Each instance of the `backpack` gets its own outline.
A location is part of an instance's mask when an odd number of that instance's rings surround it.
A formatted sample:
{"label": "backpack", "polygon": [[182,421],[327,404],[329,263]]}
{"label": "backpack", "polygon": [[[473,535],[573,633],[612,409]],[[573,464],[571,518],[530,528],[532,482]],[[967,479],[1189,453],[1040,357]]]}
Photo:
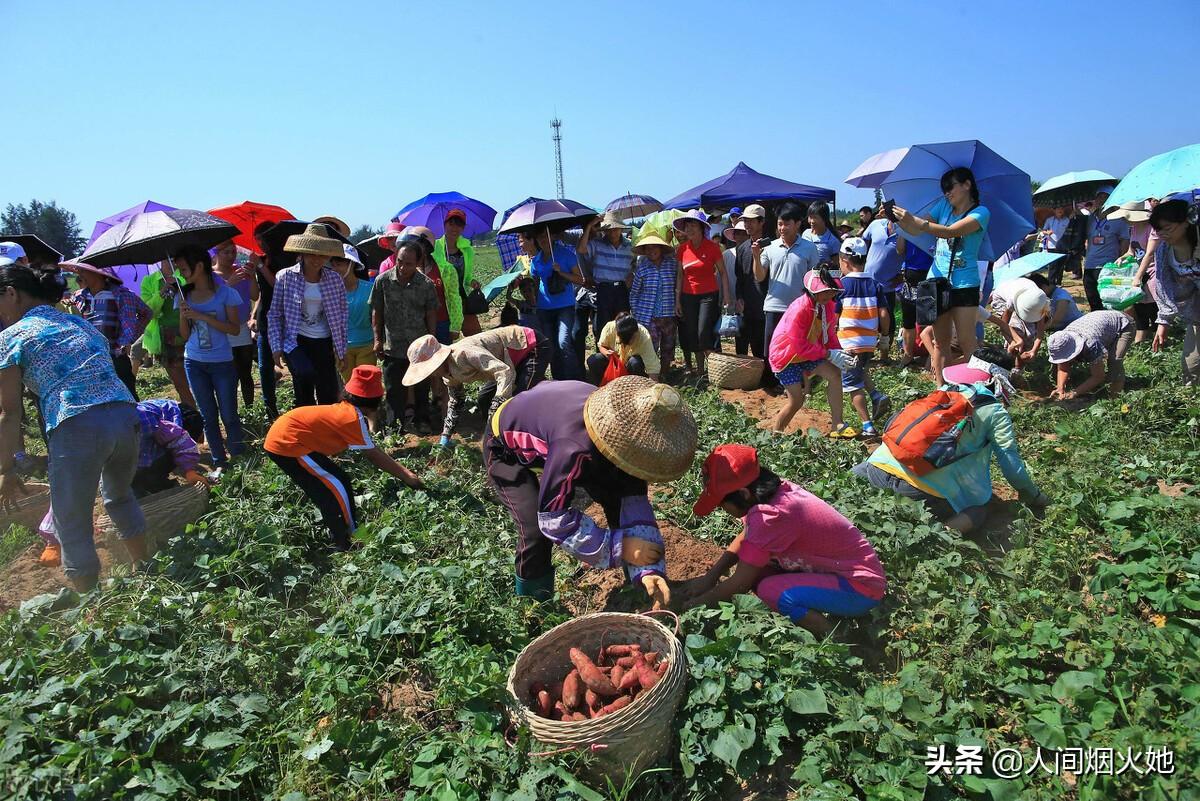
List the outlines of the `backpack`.
{"label": "backpack", "polygon": [[882,438],[894,458],[910,472],[917,476],[925,475],[958,460],[957,447],[961,434],[971,426],[975,409],[996,401],[987,392],[977,392],[972,400],[963,393],[965,386],[949,384],[924,397],[908,404],[889,420]]}

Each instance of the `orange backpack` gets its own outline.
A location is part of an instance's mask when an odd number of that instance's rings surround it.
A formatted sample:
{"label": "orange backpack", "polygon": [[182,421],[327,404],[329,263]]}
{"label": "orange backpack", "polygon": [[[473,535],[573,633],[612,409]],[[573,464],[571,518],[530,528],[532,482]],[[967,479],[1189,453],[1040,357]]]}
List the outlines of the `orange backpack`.
{"label": "orange backpack", "polygon": [[[915,476],[923,476],[957,460],[957,445],[962,433],[971,423],[975,407],[970,399],[951,385],[910,403],[889,420],[882,438],[894,458]],[[985,406],[990,398],[985,392],[977,395],[977,402]]]}

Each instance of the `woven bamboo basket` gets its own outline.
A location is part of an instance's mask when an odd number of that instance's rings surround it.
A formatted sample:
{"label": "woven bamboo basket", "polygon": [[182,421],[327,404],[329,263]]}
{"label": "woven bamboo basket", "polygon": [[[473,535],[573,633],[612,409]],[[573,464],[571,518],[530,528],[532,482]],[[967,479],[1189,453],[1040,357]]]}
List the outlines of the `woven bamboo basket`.
{"label": "woven bamboo basket", "polygon": [[[148,549],[152,552],[165,543],[172,537],[182,533],[189,524],[193,523],[208,510],[209,490],[205,487],[189,483],[141,498],[139,502],[147,523],[146,535]],[[95,522],[96,530],[104,537],[114,542],[119,536],[115,526],[107,514],[99,513]]]}
{"label": "woven bamboo basket", "polygon": [[18,497],[15,503],[16,509],[0,516],[0,532],[6,531],[11,524],[18,524],[36,532],[44,516],[50,507],[51,500],[48,484],[26,482],[25,487],[29,494]]}
{"label": "woven bamboo basket", "polygon": [[[659,758],[673,741],[675,712],[682,698],[686,682],[686,658],[684,648],[673,632],[649,616],[623,613],[597,613],[573,619],[554,628],[536,639],[521,652],[509,673],[507,689],[511,697],[511,715],[518,724],[528,727],[537,741],[555,750],[592,750],[596,755],[594,766],[599,773],[618,779],[647,767]],[[637,643],[646,651],[657,651],[670,662],[666,673],[651,689],[640,694],[629,706],[602,718],[576,722],[556,721],[539,716],[528,707],[529,689],[533,682],[542,682],[548,686],[563,679],[572,666],[567,652],[574,646],[594,656],[602,645]]]}
{"label": "woven bamboo basket", "polygon": [[746,357],[727,354],[712,353],[707,357],[707,371],[710,386],[726,389],[749,390],[757,388],[761,380],[765,365],[762,359],[755,357]]}

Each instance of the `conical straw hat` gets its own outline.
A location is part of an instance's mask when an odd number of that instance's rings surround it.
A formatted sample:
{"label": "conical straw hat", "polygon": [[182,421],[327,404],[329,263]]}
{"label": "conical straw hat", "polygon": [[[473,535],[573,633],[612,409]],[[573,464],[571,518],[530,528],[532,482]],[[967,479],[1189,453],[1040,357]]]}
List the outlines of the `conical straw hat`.
{"label": "conical straw hat", "polygon": [[311,254],[332,257],[343,257],[344,253],[341,242],[325,235],[327,230],[324,224],[311,224],[307,226],[304,234],[297,234],[289,236],[286,242],[284,250],[291,253]]}
{"label": "conical straw hat", "polygon": [[647,482],[665,482],[677,479],[691,467],[697,446],[697,428],[693,417],[685,402],[672,387],[638,376],[623,376],[595,391],[587,400],[584,410],[584,421],[589,435],[599,451],[620,469]]}

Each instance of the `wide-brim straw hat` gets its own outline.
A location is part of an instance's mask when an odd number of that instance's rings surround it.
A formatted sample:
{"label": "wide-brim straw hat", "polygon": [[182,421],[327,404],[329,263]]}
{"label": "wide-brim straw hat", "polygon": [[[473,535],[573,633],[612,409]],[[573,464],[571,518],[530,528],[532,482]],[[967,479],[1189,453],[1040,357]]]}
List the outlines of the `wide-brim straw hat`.
{"label": "wide-brim straw hat", "polygon": [[432,335],[426,334],[411,343],[407,352],[409,365],[402,379],[402,385],[407,386],[414,386],[420,383],[433,374],[445,361],[451,353],[451,348],[441,343]]}
{"label": "wide-brim straw hat", "polygon": [[123,284],[123,280],[117,276],[113,268],[107,267],[97,267],[87,263],[72,261],[65,261],[59,264],[59,268],[64,271],[77,273],[84,271],[99,275],[117,284]]}
{"label": "wide-brim straw hat", "polygon": [[675,480],[687,472],[693,462],[698,440],[696,423],[683,398],[671,387],[640,376],[627,375],[614,380],[589,395],[584,408],[584,422],[589,436],[601,454],[624,472],[648,482],[662,483]]}
{"label": "wide-brim straw hat", "polygon": [[674,246],[661,237],[658,233],[653,232],[649,232],[638,239],[634,247],[634,251],[640,255],[644,254],[643,248],[647,246],[656,245],[664,247],[672,250]]}
{"label": "wide-brim straw hat", "polygon": [[342,220],[334,216],[326,215],[315,219],[311,222],[326,224],[345,237],[349,237],[351,234],[350,226]]}
{"label": "wide-brim straw hat", "polygon": [[1071,361],[1081,353],[1085,344],[1083,338],[1071,331],[1059,331],[1051,334],[1047,340],[1048,360],[1051,364],[1059,364]]}
{"label": "wide-brim straw hat", "polygon": [[630,230],[631,226],[627,224],[618,217],[615,212],[610,211],[605,213],[599,225],[600,231],[613,230]]}
{"label": "wide-brim straw hat", "polygon": [[320,223],[313,223],[306,227],[305,233],[289,236],[284,247],[285,252],[318,255],[334,258],[344,257],[344,251],[341,242],[325,235],[326,231],[325,225]]}
{"label": "wide-brim straw hat", "polygon": [[1131,201],[1121,205],[1114,211],[1107,215],[1107,220],[1115,220],[1122,219],[1130,223],[1141,223],[1148,222],[1150,217],[1150,212],[1145,209],[1145,203],[1141,201]]}

